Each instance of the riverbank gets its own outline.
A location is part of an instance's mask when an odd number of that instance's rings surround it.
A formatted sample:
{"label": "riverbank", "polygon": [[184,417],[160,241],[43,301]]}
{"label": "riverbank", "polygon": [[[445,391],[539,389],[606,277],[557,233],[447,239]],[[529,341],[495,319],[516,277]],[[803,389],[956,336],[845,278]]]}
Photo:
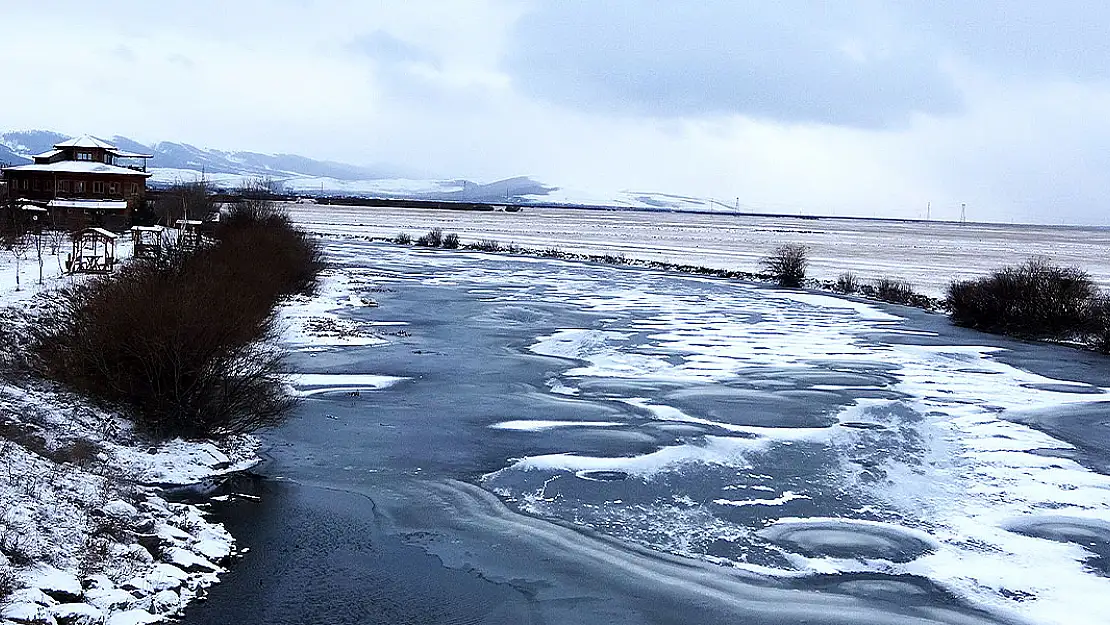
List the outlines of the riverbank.
{"label": "riverbank", "polygon": [[[208,521],[205,506],[170,502],[163,493],[166,487],[192,485],[247,469],[257,463],[258,440],[245,435],[220,441],[151,441],[138,432],[128,419],[56,384],[7,373],[0,389],[0,566],[0,591],[4,596],[0,614],[4,623],[108,623],[115,625],[153,622],[174,615],[216,581],[235,552],[235,540],[221,525]],[[11,347],[25,341],[28,326],[36,321],[35,311],[46,309],[44,296],[25,291],[28,298],[8,297],[8,307],[0,311],[5,340]]]}
{"label": "riverbank", "polygon": [[59,277],[55,287],[76,286],[70,289],[4,292],[0,321],[3,383],[0,394],[0,619],[4,624],[125,625],[171,619],[215,582],[235,554],[235,539],[218,523],[208,519],[208,504],[177,501],[183,492],[202,495],[227,477],[247,470],[259,461],[259,441],[245,433],[280,421],[294,404],[275,339],[277,309],[290,295],[310,292],[320,267],[315,243],[268,207],[247,206],[226,215],[213,241],[194,250],[168,251],[158,262],[125,264],[111,276],[81,285],[84,276]]}

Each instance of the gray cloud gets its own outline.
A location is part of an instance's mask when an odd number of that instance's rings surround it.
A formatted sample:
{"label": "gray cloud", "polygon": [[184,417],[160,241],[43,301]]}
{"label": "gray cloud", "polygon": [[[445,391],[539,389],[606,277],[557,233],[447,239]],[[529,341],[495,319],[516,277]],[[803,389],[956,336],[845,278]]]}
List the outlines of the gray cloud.
{"label": "gray cloud", "polygon": [[927,2],[898,3],[899,16],[906,29],[931,39],[973,65],[1010,77],[1075,81],[1104,80],[1110,78],[1110,39],[1107,35],[1107,23],[1110,18],[1110,5],[1100,0],[1069,0],[1065,2],[1047,2],[1036,0],[931,0]]}
{"label": "gray cloud", "polygon": [[517,86],[529,93],[564,105],[621,114],[692,117],[709,114],[739,114],[790,122],[815,122],[864,127],[900,125],[914,112],[945,114],[960,110],[961,95],[940,66],[939,56],[924,39],[906,39],[873,3],[771,3],[723,2],[669,3],[628,0],[601,3],[584,0],[546,2],[518,22],[505,63]]}
{"label": "gray cloud", "polygon": [[387,64],[418,63],[438,64],[438,59],[428,51],[408,43],[384,31],[379,30],[355,39],[351,44],[352,49],[379,62]]}

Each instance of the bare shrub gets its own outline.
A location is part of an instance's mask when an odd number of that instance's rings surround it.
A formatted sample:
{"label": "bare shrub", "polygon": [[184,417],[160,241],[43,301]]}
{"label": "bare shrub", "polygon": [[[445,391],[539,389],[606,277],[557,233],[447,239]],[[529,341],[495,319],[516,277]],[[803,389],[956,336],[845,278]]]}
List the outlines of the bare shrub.
{"label": "bare shrub", "polygon": [[47,247],[52,255],[58,256],[61,250],[70,240],[70,233],[65,229],[61,227],[52,227],[42,231],[45,238]]}
{"label": "bare shrub", "polygon": [[623,265],[628,263],[627,259],[623,253],[617,254],[607,253],[602,256],[602,261],[608,264],[612,264]]}
{"label": "bare shrub", "polygon": [[916,298],[916,294],[913,289],[911,284],[905,281],[884,277],[875,281],[874,290],[874,295],[876,298],[886,302],[905,305],[912,304]]}
{"label": "bare shrub", "polygon": [[1074,267],[1061,267],[1041,258],[1034,258],[1017,267],[1008,267],[994,272],[989,276],[973,280],[954,282],[949,286],[945,303],[950,311],[953,323],[986,331],[1036,339],[1070,340],[1083,338],[1098,330],[1097,320],[1101,299],[1098,290],[1086,272]]}
{"label": "bare shrub", "polygon": [[1110,297],[1103,295],[1092,307],[1090,315],[1088,333],[1086,341],[1091,348],[1104,354],[1110,354]]}
{"label": "bare shrub", "polygon": [[52,459],[59,464],[71,464],[80,467],[85,467],[97,461],[98,456],[103,450],[100,444],[95,440],[84,438],[78,438],[67,443],[55,450],[51,455]]}
{"label": "bare shrub", "polygon": [[232,212],[215,232],[217,244],[190,251],[173,249],[158,258],[132,262],[113,275],[59,291],[57,313],[34,328],[33,367],[42,374],[100,399],[131,406],[138,426],[157,436],[211,437],[243,432],[280,422],[296,402],[284,393],[282,353],[272,342],[277,332],[273,308],[283,297],[312,290],[323,260],[316,241],[292,227],[284,215],[255,207],[240,213]]}
{"label": "bare shrub", "polygon": [[455,249],[459,248],[459,238],[457,234],[453,232],[447,234],[443,237],[442,246],[447,249]]}
{"label": "bare shrub", "polygon": [[113,541],[109,538],[94,533],[88,536],[83,544],[78,557],[78,574],[82,579],[105,572],[109,567],[113,559],[112,549]]}
{"label": "bare shrub", "polygon": [[552,258],[565,258],[567,254],[558,248],[548,248],[541,251],[540,254],[541,257]]}
{"label": "bare shrub", "polygon": [[173,227],[179,219],[203,219],[213,212],[215,205],[211,195],[208,182],[203,178],[197,181],[187,182],[177,182],[159,196],[155,205],[155,215],[157,222],[166,226]]}
{"label": "bare shrub", "polygon": [[33,539],[28,535],[10,526],[6,520],[0,527],[0,550],[9,560],[13,564],[17,566],[26,566],[34,562],[38,555],[35,548]]}
{"label": "bare shrub", "polygon": [[[229,203],[220,218],[221,223],[233,222],[238,221],[249,224],[264,223],[272,219],[280,219],[285,218],[285,213],[281,210],[273,199],[275,195],[272,181],[265,179],[252,179],[244,182],[235,192],[238,201]],[[206,217],[207,213],[190,218],[199,219]],[[216,209],[214,204],[209,211]]]}
{"label": "bare shrub", "polygon": [[435,228],[417,239],[416,243],[421,246],[428,247],[440,247],[443,242],[443,234],[441,228]]}
{"label": "bare shrub", "polygon": [[0,565],[0,604],[3,604],[13,592],[19,588],[19,580],[15,572],[10,566]]}
{"label": "bare shrub", "polygon": [[800,287],[804,282],[808,265],[808,258],[809,248],[801,244],[786,244],[778,247],[768,256],[762,259],[761,264],[774,281],[783,287]]}
{"label": "bare shrub", "polygon": [[482,239],[475,245],[475,249],[487,252],[498,252],[502,249],[501,245],[498,241],[490,239]]}
{"label": "bare shrub", "polygon": [[838,276],[835,286],[835,290],[840,293],[849,294],[856,293],[859,289],[860,286],[857,278],[852,272],[845,272]]}
{"label": "bare shrub", "polygon": [[405,232],[401,232],[393,239],[394,243],[402,245],[408,245],[412,243],[412,238],[409,234]]}

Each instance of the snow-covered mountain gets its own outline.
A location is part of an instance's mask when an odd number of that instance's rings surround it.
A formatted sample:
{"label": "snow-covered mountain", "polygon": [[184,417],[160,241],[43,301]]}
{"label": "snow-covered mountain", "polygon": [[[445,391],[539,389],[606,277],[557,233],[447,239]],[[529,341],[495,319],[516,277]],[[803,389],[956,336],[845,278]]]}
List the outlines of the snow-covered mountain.
{"label": "snow-covered mountain", "polygon": [[[728,211],[733,207],[702,198],[650,192],[622,191],[603,193],[577,190],[545,184],[525,176],[484,183],[461,179],[424,179],[407,175],[403,169],[386,165],[360,166],[331,161],[323,161],[292,154],[266,154],[243,151],[225,151],[199,148],[188,144],[165,141],[147,145],[121,135],[106,140],[125,150],[154,155],[149,164],[150,184],[156,186],[205,179],[216,187],[234,189],[253,179],[265,178],[287,193],[306,195],[340,195],[385,198],[405,198],[525,204],[554,204],[570,206],[595,206],[647,210]],[[0,133],[0,164],[22,164],[30,162],[30,155],[48,151],[53,145],[72,137],[52,131],[34,130]]]}

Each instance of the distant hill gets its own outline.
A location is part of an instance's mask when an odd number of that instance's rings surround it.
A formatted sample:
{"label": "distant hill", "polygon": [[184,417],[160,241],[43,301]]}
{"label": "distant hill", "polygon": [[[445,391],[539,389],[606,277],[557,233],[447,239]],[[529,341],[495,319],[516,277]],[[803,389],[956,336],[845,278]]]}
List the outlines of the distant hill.
{"label": "distant hill", "polygon": [[[233,189],[252,179],[265,178],[289,193],[308,195],[340,195],[387,198],[391,197],[524,204],[554,204],[571,207],[598,206],[644,210],[691,210],[729,211],[731,207],[706,199],[658,193],[625,191],[609,194],[582,192],[545,184],[523,175],[487,183],[479,183],[463,179],[430,180],[411,177],[401,168],[388,166],[362,166],[319,160],[292,154],[267,154],[245,151],[221,151],[168,141],[147,145],[122,136],[105,139],[126,151],[154,154],[149,163],[152,186],[169,185],[179,181],[193,181],[203,177],[216,187]],[[52,131],[32,130],[0,133],[0,164],[18,165],[30,162],[30,156],[49,150],[55,144],[72,137]]]}

